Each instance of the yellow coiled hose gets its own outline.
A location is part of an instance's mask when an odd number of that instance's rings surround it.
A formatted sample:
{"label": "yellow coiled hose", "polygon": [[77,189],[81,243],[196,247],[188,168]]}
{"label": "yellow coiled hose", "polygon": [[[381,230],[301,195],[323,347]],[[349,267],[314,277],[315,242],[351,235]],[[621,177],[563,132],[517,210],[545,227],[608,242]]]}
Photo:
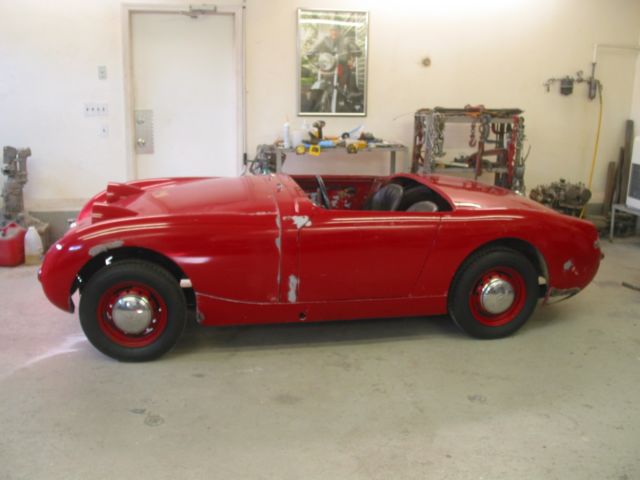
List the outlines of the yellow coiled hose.
{"label": "yellow coiled hose", "polygon": [[[599,142],[601,129],[602,119],[603,105],[602,86],[598,81],[598,88],[599,108],[597,128],[596,132],[596,136],[589,177],[587,188],[591,191],[593,178],[597,156],[599,148]],[[585,213],[586,207],[586,203],[580,214],[580,218],[583,218]]]}

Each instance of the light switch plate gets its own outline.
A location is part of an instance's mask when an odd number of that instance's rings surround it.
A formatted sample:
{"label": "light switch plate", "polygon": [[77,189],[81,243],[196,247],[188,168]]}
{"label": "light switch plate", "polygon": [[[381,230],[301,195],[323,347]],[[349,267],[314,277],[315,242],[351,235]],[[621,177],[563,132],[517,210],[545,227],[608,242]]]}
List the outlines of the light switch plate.
{"label": "light switch plate", "polygon": [[108,103],[84,103],[84,114],[86,117],[101,116],[108,116]]}

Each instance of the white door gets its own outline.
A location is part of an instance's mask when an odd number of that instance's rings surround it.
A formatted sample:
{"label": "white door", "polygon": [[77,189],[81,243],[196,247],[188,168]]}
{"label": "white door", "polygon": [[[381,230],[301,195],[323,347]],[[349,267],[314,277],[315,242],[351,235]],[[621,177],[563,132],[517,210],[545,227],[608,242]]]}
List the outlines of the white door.
{"label": "white door", "polygon": [[236,20],[233,14],[205,13],[194,18],[177,12],[131,12],[130,21],[131,74],[133,121],[130,134],[134,144],[133,173],[136,178],[147,178],[173,176],[235,176],[240,172],[241,158],[241,129],[238,86],[240,71],[237,67],[236,34]]}

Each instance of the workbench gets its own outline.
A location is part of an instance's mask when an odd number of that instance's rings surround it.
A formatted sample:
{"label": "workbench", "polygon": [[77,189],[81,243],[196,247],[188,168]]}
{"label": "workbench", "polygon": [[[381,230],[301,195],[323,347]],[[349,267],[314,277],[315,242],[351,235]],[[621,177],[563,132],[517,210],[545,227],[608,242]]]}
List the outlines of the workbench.
{"label": "workbench", "polygon": [[615,214],[616,210],[618,210],[630,214],[640,217],[640,209],[631,208],[623,204],[613,204],[612,206],[610,226],[609,239],[611,241],[613,241],[614,233],[615,218]]}
{"label": "workbench", "polygon": [[[360,149],[357,153],[348,153],[346,147],[335,147],[322,149],[320,156],[322,156],[324,152],[333,152],[342,153],[351,157],[358,158],[363,155],[367,156],[373,153],[382,152],[389,154],[390,170],[391,175],[396,173],[396,159],[397,152],[407,152],[407,147],[401,144],[390,144],[387,146],[369,147],[364,149]],[[282,173],[282,166],[286,155],[297,155],[294,148],[289,148],[277,147],[276,170],[277,173]],[[308,150],[304,155],[309,155]]]}

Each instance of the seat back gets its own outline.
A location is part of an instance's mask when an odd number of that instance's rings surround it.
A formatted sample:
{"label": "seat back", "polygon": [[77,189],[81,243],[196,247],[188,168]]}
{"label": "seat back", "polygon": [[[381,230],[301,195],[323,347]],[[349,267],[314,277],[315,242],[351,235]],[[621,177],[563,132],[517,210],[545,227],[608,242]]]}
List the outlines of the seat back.
{"label": "seat back", "polygon": [[438,211],[438,206],[434,202],[428,201],[421,201],[415,203],[408,208],[406,212],[434,212]]}
{"label": "seat back", "polygon": [[403,196],[403,189],[400,185],[394,184],[389,184],[379,189],[374,195],[373,195],[369,209],[371,210],[394,211],[398,209]]}

